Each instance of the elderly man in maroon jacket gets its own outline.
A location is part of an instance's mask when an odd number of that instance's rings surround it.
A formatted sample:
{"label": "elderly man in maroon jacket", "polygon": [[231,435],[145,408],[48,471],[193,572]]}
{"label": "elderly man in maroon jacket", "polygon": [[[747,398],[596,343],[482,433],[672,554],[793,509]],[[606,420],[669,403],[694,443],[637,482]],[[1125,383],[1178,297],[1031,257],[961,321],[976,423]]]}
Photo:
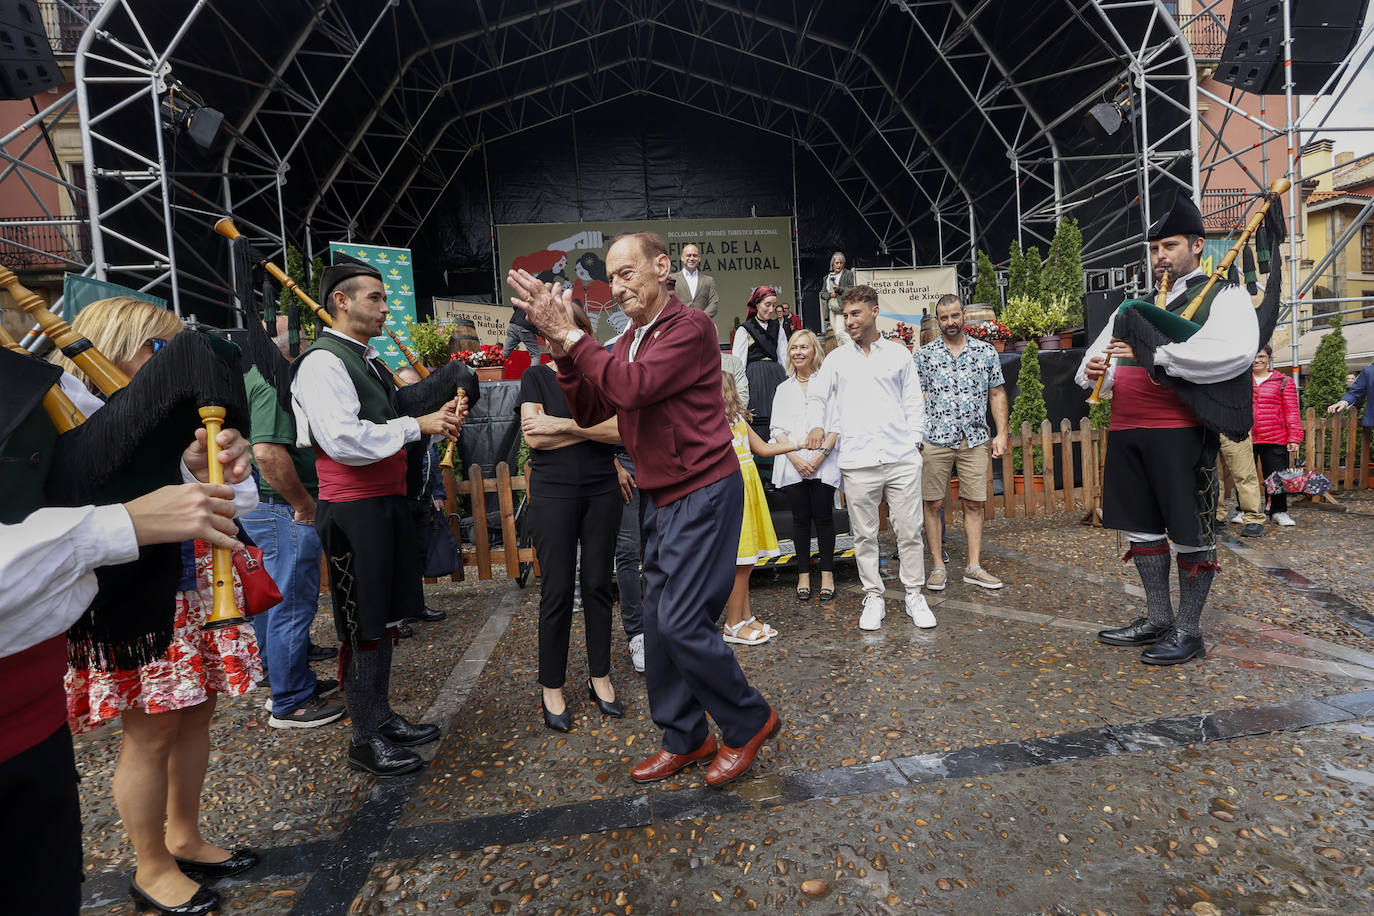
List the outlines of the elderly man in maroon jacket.
{"label": "elderly man in maroon jacket", "polygon": [[[551,291],[525,271],[510,271],[507,282],[517,295],[513,301],[547,339],[558,366],[558,381],[580,426],[590,426],[616,415],[624,443],[635,463],[638,486],[648,498],[643,511],[646,681],[652,717],[664,732],[661,751],[632,768],[631,777],[640,783],[658,780],[713,757],[704,780],[717,787],[741,777],[751,765],[761,745],[779,729],[778,716],[745,677],[716,624],[732,588],[743,510],[743,486],[721,395],[721,365],[715,326],[704,312],[686,307],[666,288],[671,266],[665,242],[653,233],[622,234],[613,240],[605,258],[615,300],[634,325],[609,352],[576,328],[569,315],[571,291]],[[707,730],[707,712],[721,729],[721,747]]]}

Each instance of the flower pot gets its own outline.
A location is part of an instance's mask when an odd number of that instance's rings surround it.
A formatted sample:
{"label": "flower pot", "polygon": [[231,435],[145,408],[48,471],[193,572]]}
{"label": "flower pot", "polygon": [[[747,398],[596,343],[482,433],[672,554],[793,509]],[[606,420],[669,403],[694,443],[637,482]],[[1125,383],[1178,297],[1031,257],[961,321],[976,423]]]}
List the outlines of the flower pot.
{"label": "flower pot", "polygon": [[1059,333],[1060,349],[1071,349],[1073,345],[1074,331],[1063,331]]}
{"label": "flower pot", "polygon": [[991,342],[996,352],[1001,353],[1005,351],[1006,341],[998,339]]}
{"label": "flower pot", "polygon": [[[1014,474],[1013,479],[1014,494],[1019,495],[1025,493],[1025,486],[1024,475],[1018,474]],[[1043,474],[1036,474],[1032,476],[1032,492],[1040,493],[1044,491],[1044,478]]]}
{"label": "flower pot", "polygon": [[479,382],[492,381],[499,381],[503,379],[504,366],[487,366],[485,367],[475,367],[474,371],[478,378]]}
{"label": "flower pot", "polygon": [[1038,346],[1041,351],[1050,350],[1061,350],[1059,334],[1040,337],[1038,340]]}
{"label": "flower pot", "polygon": [[1018,353],[1022,353],[1029,347],[1029,340],[1017,340],[1012,343],[1013,352]]}

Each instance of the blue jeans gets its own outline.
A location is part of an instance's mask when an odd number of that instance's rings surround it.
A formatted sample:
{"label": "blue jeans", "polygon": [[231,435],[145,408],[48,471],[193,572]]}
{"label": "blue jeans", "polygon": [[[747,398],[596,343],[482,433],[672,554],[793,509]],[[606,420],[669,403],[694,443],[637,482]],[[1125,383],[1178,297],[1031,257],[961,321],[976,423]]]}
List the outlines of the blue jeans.
{"label": "blue jeans", "polygon": [[311,697],[316,687],[316,677],[309,667],[310,628],[317,610],[319,600],[321,543],[313,525],[295,522],[293,508],[287,505],[264,503],[240,519],[248,534],[264,552],[264,566],[283,596],[282,602],[265,613],[250,618],[258,641],[260,652],[267,665],[275,715],[287,715]]}

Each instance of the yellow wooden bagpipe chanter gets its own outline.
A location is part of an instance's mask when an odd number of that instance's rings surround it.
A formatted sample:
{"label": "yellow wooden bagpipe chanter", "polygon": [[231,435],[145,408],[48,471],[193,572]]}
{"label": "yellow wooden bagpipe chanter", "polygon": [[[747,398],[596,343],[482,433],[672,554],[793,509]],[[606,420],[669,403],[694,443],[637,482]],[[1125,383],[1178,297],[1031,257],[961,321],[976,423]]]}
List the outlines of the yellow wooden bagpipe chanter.
{"label": "yellow wooden bagpipe chanter", "polygon": [[[221,423],[246,431],[249,412],[235,345],[190,329],[174,335],[132,379],[28,289],[8,269],[0,268],[0,283],[56,347],[83,371],[106,401],[103,407],[86,418],[57,384],[43,396],[43,406],[58,433],[45,489],[45,504],[56,506],[123,503],[165,486],[182,483],[182,455],[198,428],[205,428],[210,483],[224,482],[216,434]],[[171,639],[177,587],[183,572],[181,545],[145,545],[134,562],[96,569],[100,588],[90,607],[69,633],[70,660],[78,667],[133,668],[159,657]],[[214,596],[207,629],[244,622],[234,597],[230,550],[213,547]],[[6,348],[36,359],[5,334],[0,340]]]}

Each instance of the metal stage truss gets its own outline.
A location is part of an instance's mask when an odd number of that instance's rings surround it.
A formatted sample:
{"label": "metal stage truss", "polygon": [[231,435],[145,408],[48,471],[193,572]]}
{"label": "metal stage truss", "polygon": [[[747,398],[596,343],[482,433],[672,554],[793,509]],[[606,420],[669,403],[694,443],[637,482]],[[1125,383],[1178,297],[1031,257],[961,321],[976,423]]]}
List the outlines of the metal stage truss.
{"label": "metal stage truss", "polygon": [[[1199,172],[1196,67],[1185,29],[1155,0],[1053,0],[1023,5],[1015,17],[994,0],[815,0],[582,0],[455,3],[424,0],[109,0],[97,8],[75,51],[73,89],[0,140],[2,182],[56,182],[89,219],[89,256],[75,237],[59,256],[61,267],[164,295],[176,310],[231,320],[233,282],[227,248],[210,228],[225,213],[282,261],[289,243],[312,257],[340,238],[407,247],[422,238],[463,181],[524,135],[590,111],[646,104],[693,110],[788,140],[795,159],[810,155],[895,263],[960,263],[969,274],[978,248],[1002,253],[1013,238],[1046,247],[1060,216],[1076,216],[1084,232],[1084,264],[1104,268],[1142,260],[1149,209],[1178,189],[1207,193],[1207,171]],[[80,111],[85,181],[36,168],[26,153],[74,106]],[[45,205],[27,225],[73,236],[82,221]],[[224,116],[218,135],[203,147],[189,138],[202,112]],[[1098,130],[1088,110],[1107,105],[1121,116],[1113,133]],[[0,254],[36,250],[17,233],[3,233]]]}

